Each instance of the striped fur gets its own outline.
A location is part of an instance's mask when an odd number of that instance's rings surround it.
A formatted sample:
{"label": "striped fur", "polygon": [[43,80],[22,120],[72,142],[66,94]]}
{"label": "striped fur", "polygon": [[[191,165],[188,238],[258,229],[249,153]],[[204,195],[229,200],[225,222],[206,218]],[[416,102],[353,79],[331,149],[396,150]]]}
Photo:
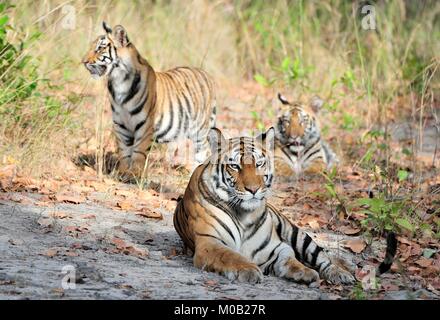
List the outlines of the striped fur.
{"label": "striped fur", "polygon": [[282,95],[278,94],[278,97],[282,104],[288,106],[288,109],[283,112],[278,118],[276,129],[276,151],[275,156],[284,160],[296,174],[303,172],[314,172],[332,168],[338,161],[337,157],[326,142],[321,139],[319,124],[318,120],[315,116],[313,111],[300,104],[291,103],[285,99]]}
{"label": "striped fur", "polygon": [[145,160],[153,142],[166,143],[186,138],[193,140],[195,147],[195,162],[200,164],[209,156],[209,145],[207,141],[207,133],[215,122],[215,100],[214,83],[205,71],[197,68],[180,67],[164,72],[156,72],[145,59],[141,57],[134,45],[129,41],[126,31],[122,26],[116,26],[113,32],[107,24],[102,23],[106,34],[97,38],[83,62],[93,77],[106,77],[108,92],[111,104],[114,130],[118,142],[120,159],[119,164],[119,172],[124,173],[131,173],[138,175],[143,171]]}
{"label": "striped fur", "polygon": [[275,131],[272,127],[258,139],[242,137],[225,140],[219,130],[213,129],[209,135],[212,157],[196,169],[191,178],[184,195],[179,201],[174,214],[174,225],[186,247],[194,251],[194,263],[196,267],[221,274],[232,280],[259,282],[264,274],[271,274],[298,282],[310,283],[322,277],[331,283],[351,283],[355,281],[351,273],[328,256],[323,249],[316,244],[308,234],[295,226],[274,207],[266,201],[273,179],[273,146],[275,139]]}

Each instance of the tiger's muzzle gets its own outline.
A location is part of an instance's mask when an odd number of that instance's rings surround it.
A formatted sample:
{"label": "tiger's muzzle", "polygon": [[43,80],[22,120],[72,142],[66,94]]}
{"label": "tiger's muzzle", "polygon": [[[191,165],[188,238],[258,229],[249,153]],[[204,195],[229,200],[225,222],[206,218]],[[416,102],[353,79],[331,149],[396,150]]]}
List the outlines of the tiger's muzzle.
{"label": "tiger's muzzle", "polygon": [[93,76],[97,77],[101,77],[106,74],[107,68],[107,66],[103,65],[94,64],[86,62],[84,62],[84,64],[86,68],[91,74]]}

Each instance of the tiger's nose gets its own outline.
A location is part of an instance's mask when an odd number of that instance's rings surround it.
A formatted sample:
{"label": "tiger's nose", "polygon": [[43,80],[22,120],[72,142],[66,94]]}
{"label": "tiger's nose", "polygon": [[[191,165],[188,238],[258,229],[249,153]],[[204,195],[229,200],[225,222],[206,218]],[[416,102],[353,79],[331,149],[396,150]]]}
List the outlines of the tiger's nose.
{"label": "tiger's nose", "polygon": [[253,194],[254,195],[256,194],[260,187],[257,185],[253,185],[249,186],[246,186],[244,187],[246,191],[247,191]]}

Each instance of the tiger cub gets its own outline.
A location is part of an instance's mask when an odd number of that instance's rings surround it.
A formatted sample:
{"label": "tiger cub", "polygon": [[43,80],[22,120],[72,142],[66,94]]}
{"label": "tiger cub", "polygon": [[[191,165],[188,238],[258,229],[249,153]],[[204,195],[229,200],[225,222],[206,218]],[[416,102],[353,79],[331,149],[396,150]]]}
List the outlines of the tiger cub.
{"label": "tiger cub", "polygon": [[[266,201],[273,179],[273,149],[275,141],[275,130],[271,128],[256,139],[248,137],[238,137],[226,140],[218,129],[211,129],[209,136],[211,147],[211,157],[194,171],[183,197],[179,201],[174,214],[174,226],[184,243],[194,254],[194,265],[199,268],[225,275],[228,279],[254,283],[261,280],[263,274],[270,274],[298,282],[308,283],[316,281],[321,277],[333,284],[349,284],[355,281],[353,275],[339,262],[329,257],[322,248],[317,245],[308,234],[295,226],[273,206]],[[378,270],[383,273],[388,270],[391,265],[396,249],[391,245],[387,250],[387,259]]]}
{"label": "tiger cub", "polygon": [[113,30],[103,21],[104,34],[100,36],[93,42],[90,50],[82,61],[87,69],[94,78],[105,77],[112,110],[113,129],[117,139],[119,152],[119,164],[118,171],[123,174],[131,174],[138,175],[142,173],[147,156],[153,142],[164,143],[176,141],[182,138],[188,138],[194,141],[195,147],[195,163],[200,164],[209,156],[209,144],[207,140],[207,134],[210,128],[214,126],[215,120],[215,90],[213,81],[206,72],[198,68],[180,67],[163,72],[156,72],[147,61],[140,54],[128,37],[126,30],[120,25],[116,26]]}
{"label": "tiger cub", "polygon": [[314,114],[318,112],[321,103],[318,101],[312,102],[312,110],[306,107],[297,103],[291,103],[279,93],[278,98],[284,106],[288,107],[282,111],[277,120],[276,131],[276,150],[275,157],[280,158],[287,163],[291,171],[297,174],[302,172],[309,173],[318,173],[331,168],[339,162],[338,158],[326,142],[322,140],[318,120]]}

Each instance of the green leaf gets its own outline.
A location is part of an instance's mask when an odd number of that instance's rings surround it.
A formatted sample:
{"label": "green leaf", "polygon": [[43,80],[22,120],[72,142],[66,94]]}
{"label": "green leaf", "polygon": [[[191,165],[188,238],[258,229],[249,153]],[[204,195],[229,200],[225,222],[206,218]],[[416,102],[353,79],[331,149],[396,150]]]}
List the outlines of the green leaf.
{"label": "green leaf", "polygon": [[333,186],[326,184],[325,186],[327,190],[332,197],[336,197],[336,193],[333,187]]}
{"label": "green leaf", "polygon": [[402,218],[398,218],[397,220],[396,218],[396,223],[400,226],[407,229],[407,230],[414,231],[414,226],[406,219]]}
{"label": "green leaf", "polygon": [[9,21],[9,17],[7,16],[3,16],[1,17],[0,18],[0,27],[2,27]]}
{"label": "green leaf", "polygon": [[398,177],[399,182],[401,182],[407,179],[409,174],[408,171],[403,170],[399,170],[397,175]]}
{"label": "green leaf", "polygon": [[290,57],[287,57],[283,59],[281,66],[282,70],[285,72],[289,70],[291,62],[289,58]]}
{"label": "green leaf", "polygon": [[412,154],[412,152],[407,148],[403,148],[402,151],[403,154],[407,156],[413,155]]}
{"label": "green leaf", "polygon": [[261,85],[266,87],[270,85],[269,81],[263,76],[260,74],[256,74],[254,77],[255,81],[256,81]]}
{"label": "green leaf", "polygon": [[436,253],[436,250],[428,248],[425,248],[423,251],[423,255],[424,257],[429,259],[430,258]]}

